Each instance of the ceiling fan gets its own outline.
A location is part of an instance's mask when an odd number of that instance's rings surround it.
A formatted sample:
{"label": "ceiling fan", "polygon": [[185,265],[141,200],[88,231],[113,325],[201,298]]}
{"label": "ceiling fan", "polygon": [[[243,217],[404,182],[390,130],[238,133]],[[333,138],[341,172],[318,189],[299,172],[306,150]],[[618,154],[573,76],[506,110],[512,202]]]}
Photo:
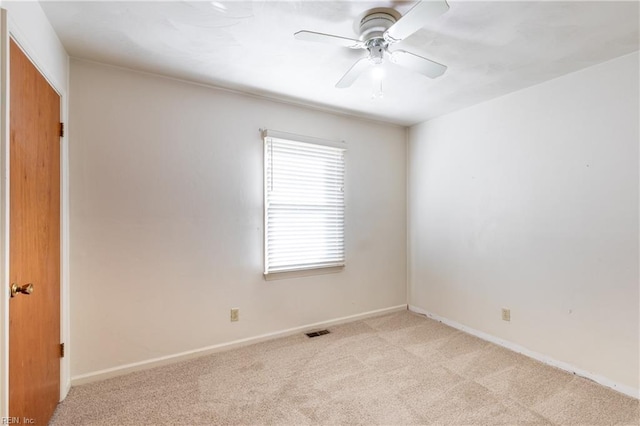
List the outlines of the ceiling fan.
{"label": "ceiling fan", "polygon": [[336,84],[336,88],[346,88],[352,85],[361,74],[368,69],[383,62],[385,58],[394,63],[424,75],[430,78],[440,77],[448,67],[428,59],[403,50],[390,51],[389,47],[414,33],[431,21],[448,11],[449,7],[446,0],[425,0],[419,2],[402,17],[395,9],[387,8],[375,8],[364,13],[356,28],[360,35],[359,39],[355,39],[311,31],[302,30],[294,33],[295,39],[328,43],[354,49],[364,49],[368,50],[368,56],[357,61]]}

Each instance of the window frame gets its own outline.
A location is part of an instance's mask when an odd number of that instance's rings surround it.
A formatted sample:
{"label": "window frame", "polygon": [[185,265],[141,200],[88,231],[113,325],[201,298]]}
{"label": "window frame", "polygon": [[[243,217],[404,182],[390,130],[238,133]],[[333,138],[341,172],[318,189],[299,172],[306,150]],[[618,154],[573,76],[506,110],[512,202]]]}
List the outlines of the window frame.
{"label": "window frame", "polygon": [[[346,155],[347,147],[344,141],[334,141],[272,130],[261,130],[263,145],[263,194],[264,198],[263,203],[263,276],[267,279],[278,277],[316,275],[317,274],[337,272],[341,271],[346,265],[346,244],[345,239],[346,229],[346,193],[345,189],[346,183]],[[268,246],[269,224],[268,220],[269,210],[269,197],[268,176],[269,166],[268,145],[273,139],[279,139],[292,143],[309,144],[332,148],[341,151],[342,157],[341,191],[342,195],[342,225],[341,246],[342,256],[339,261],[325,265],[320,265],[309,262],[309,266],[289,267],[280,267],[274,270],[269,268],[269,250]]]}

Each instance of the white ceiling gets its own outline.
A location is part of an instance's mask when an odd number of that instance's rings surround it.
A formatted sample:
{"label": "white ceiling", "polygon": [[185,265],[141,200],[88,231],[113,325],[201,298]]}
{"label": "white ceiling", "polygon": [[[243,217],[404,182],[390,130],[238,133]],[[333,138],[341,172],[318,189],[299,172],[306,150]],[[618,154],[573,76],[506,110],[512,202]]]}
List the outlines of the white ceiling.
{"label": "white ceiling", "polygon": [[639,46],[639,2],[595,2],[449,1],[450,10],[432,23],[395,46],[448,65],[448,71],[441,77],[433,80],[386,63],[383,99],[372,99],[373,85],[370,75],[364,75],[349,89],[335,89],[334,85],[352,64],[367,52],[293,39],[294,32],[303,29],[355,38],[354,21],[361,12],[374,7],[393,7],[404,14],[416,3],[402,1],[268,1],[233,1],[121,2],[106,1],[80,2],[41,2],[42,6],[68,52],[72,56],[287,100],[334,109],[405,125],[413,124],[638,50]]}

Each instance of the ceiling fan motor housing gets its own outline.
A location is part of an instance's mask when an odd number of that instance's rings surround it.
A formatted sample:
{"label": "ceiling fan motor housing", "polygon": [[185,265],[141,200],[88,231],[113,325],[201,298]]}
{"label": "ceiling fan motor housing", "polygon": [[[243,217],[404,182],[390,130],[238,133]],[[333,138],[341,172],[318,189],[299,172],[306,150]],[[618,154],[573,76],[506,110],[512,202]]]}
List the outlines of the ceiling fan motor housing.
{"label": "ceiling fan motor housing", "polygon": [[387,8],[377,8],[366,12],[360,20],[359,25],[357,29],[360,35],[360,40],[367,41],[378,38],[383,39],[384,32],[394,24],[400,16],[395,10]]}

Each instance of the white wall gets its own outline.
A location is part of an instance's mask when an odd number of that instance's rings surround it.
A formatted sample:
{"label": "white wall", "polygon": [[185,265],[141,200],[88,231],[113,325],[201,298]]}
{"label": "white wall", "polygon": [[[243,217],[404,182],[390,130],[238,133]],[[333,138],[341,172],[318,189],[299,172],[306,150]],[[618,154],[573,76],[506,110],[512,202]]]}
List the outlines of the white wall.
{"label": "white wall", "polygon": [[[410,305],[508,341],[602,377],[637,394],[639,373],[638,176],[639,137],[638,52],[418,125],[410,129],[409,165]],[[511,323],[501,321],[501,307],[511,308]]]}
{"label": "white wall", "polygon": [[[71,60],[71,274],[72,376],[86,376],[98,371],[245,338],[398,305],[406,304],[406,132],[404,128],[327,113],[107,66]],[[346,181],[346,268],[338,273],[265,282],[262,274],[263,190],[263,153],[259,127],[348,142]],[[240,322],[230,323],[228,310],[240,307]]]}
{"label": "white wall", "polygon": [[[9,33],[54,88],[61,96],[61,120],[66,121],[68,114],[67,92],[68,88],[69,59],[66,52],[38,2],[34,1],[0,1],[0,8],[5,9],[7,13],[7,22],[1,30],[3,43],[0,76],[0,80],[3,88],[2,105],[8,104],[5,98],[7,93],[5,88],[9,88],[7,76],[8,40],[4,36]],[[61,140],[62,184],[62,236],[61,319],[61,338],[64,342],[68,336],[68,318],[67,314],[68,294],[68,230],[67,155],[68,149],[66,137]],[[6,214],[8,203],[8,193],[9,181],[3,177],[7,176],[8,142],[6,123],[8,110],[2,108],[2,131],[0,135],[1,157],[0,172],[3,176],[0,201],[0,208],[3,213],[0,228],[2,243],[0,250],[0,270],[1,281],[0,286],[6,290],[9,286],[7,238],[8,223]],[[0,419],[8,415],[8,292],[2,291],[0,298],[0,378]],[[61,399],[65,397],[70,387],[69,359],[64,357],[61,361]]]}

